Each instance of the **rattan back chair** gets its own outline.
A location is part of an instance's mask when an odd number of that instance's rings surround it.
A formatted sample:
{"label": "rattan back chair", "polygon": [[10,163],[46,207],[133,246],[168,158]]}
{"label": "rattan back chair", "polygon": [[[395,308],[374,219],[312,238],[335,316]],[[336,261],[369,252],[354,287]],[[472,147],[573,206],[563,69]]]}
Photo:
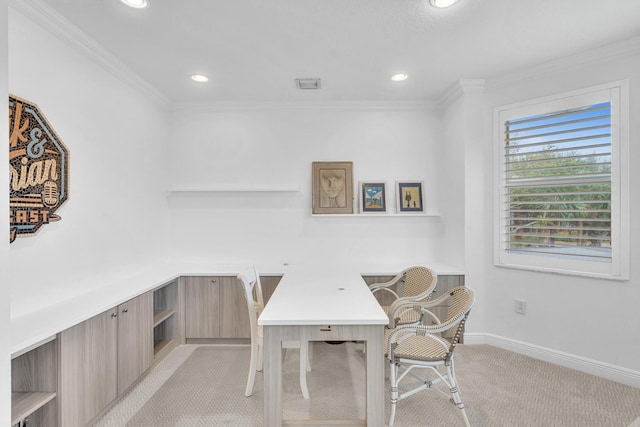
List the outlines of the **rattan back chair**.
{"label": "rattan back chair", "polygon": [[[422,311],[429,324],[403,325],[387,329],[385,333],[385,355],[390,364],[391,410],[389,426],[394,424],[397,402],[423,390],[432,389],[446,395],[456,407],[460,409],[466,426],[469,424],[456,379],[453,359],[454,351],[460,340],[466,320],[475,301],[474,290],[460,285],[433,301],[411,304],[412,309]],[[440,320],[431,309],[448,304],[446,317]],[[418,379],[418,383],[412,380],[410,385],[402,387],[400,382],[408,376]],[[436,387],[440,382],[447,385],[449,393],[445,393]]]}
{"label": "rattan back chair", "polygon": [[[383,305],[382,307],[389,317],[390,325],[399,323],[410,324],[419,323],[421,320],[421,313],[411,309],[411,306],[406,306],[406,302],[414,302],[427,301],[435,290],[437,282],[437,275],[431,269],[421,266],[414,266],[404,270],[387,282],[370,284],[369,287],[374,294],[378,292],[386,292],[391,294],[394,300],[391,305]],[[405,308],[401,311],[396,310],[400,306]],[[394,312],[397,318],[391,317]],[[394,288],[399,291],[395,292]]]}

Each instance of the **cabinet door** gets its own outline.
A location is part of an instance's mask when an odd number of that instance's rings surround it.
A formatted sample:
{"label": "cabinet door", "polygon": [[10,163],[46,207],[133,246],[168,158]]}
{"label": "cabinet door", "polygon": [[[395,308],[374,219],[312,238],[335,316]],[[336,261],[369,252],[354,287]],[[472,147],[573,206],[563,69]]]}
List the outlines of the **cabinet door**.
{"label": "cabinet door", "polygon": [[261,283],[263,292],[263,296],[265,304],[266,305],[271,297],[281,279],[282,276],[261,276]]}
{"label": "cabinet door", "polygon": [[[381,306],[389,306],[394,302],[395,298],[392,293],[385,290],[381,290],[373,294]],[[386,282],[391,280],[396,276],[392,275],[384,275],[380,276],[363,276],[363,280],[369,285],[377,283],[381,283]],[[391,287],[394,292],[398,292],[398,286],[397,284]]]}
{"label": "cabinet door", "polygon": [[148,292],[118,306],[118,394],[122,393],[127,389],[152,365],[154,352],[153,339],[153,292]]}
{"label": "cabinet door", "polygon": [[220,310],[219,287],[219,277],[187,277],[185,280],[185,332],[186,338],[220,338],[219,315]]}
{"label": "cabinet door", "polygon": [[242,283],[236,277],[230,276],[228,277],[219,277],[220,289],[220,338],[250,338],[250,325],[246,299]]}
{"label": "cabinet door", "polygon": [[60,425],[66,427],[84,426],[100,413],[117,395],[117,350],[118,312],[114,308],[92,318],[60,333],[59,354],[59,409]]}

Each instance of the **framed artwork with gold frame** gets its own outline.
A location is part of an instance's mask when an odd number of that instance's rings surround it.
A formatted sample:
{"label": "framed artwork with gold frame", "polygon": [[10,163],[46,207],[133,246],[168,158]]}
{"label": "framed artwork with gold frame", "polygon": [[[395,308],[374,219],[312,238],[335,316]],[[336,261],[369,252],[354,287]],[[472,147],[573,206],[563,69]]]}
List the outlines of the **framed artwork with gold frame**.
{"label": "framed artwork with gold frame", "polygon": [[312,214],[353,214],[353,162],[341,161],[337,162],[312,162]]}
{"label": "framed artwork with gold frame", "polygon": [[397,213],[405,213],[409,214],[414,213],[424,213],[425,211],[424,195],[423,190],[423,181],[396,181],[396,197]]}

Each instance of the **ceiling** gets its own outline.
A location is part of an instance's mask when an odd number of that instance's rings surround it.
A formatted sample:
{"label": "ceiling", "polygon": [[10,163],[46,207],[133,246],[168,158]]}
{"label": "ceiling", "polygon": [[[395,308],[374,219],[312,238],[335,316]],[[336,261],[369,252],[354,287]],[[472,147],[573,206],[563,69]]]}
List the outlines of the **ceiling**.
{"label": "ceiling", "polygon": [[[458,79],[486,79],[610,43],[640,35],[640,0],[464,0],[448,9],[435,9],[425,0],[151,0],[147,9],[131,9],[118,0],[45,0],[47,5],[116,57],[173,103],[208,102],[299,101],[427,101],[436,99]],[[320,90],[297,90],[294,78],[321,77],[322,85]],[[209,83],[195,83],[188,78],[193,72],[209,75]],[[393,83],[389,77],[397,72],[408,73],[408,81]]]}

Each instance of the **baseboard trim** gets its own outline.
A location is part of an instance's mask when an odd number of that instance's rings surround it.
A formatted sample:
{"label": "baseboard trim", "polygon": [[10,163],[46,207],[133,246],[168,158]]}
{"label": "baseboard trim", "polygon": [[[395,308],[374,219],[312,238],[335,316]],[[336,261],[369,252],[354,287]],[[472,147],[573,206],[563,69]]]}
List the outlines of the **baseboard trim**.
{"label": "baseboard trim", "polygon": [[634,387],[640,388],[640,372],[591,359],[524,342],[492,334],[466,332],[464,335],[464,341],[465,345],[474,344],[486,344],[545,361],[624,384]]}

